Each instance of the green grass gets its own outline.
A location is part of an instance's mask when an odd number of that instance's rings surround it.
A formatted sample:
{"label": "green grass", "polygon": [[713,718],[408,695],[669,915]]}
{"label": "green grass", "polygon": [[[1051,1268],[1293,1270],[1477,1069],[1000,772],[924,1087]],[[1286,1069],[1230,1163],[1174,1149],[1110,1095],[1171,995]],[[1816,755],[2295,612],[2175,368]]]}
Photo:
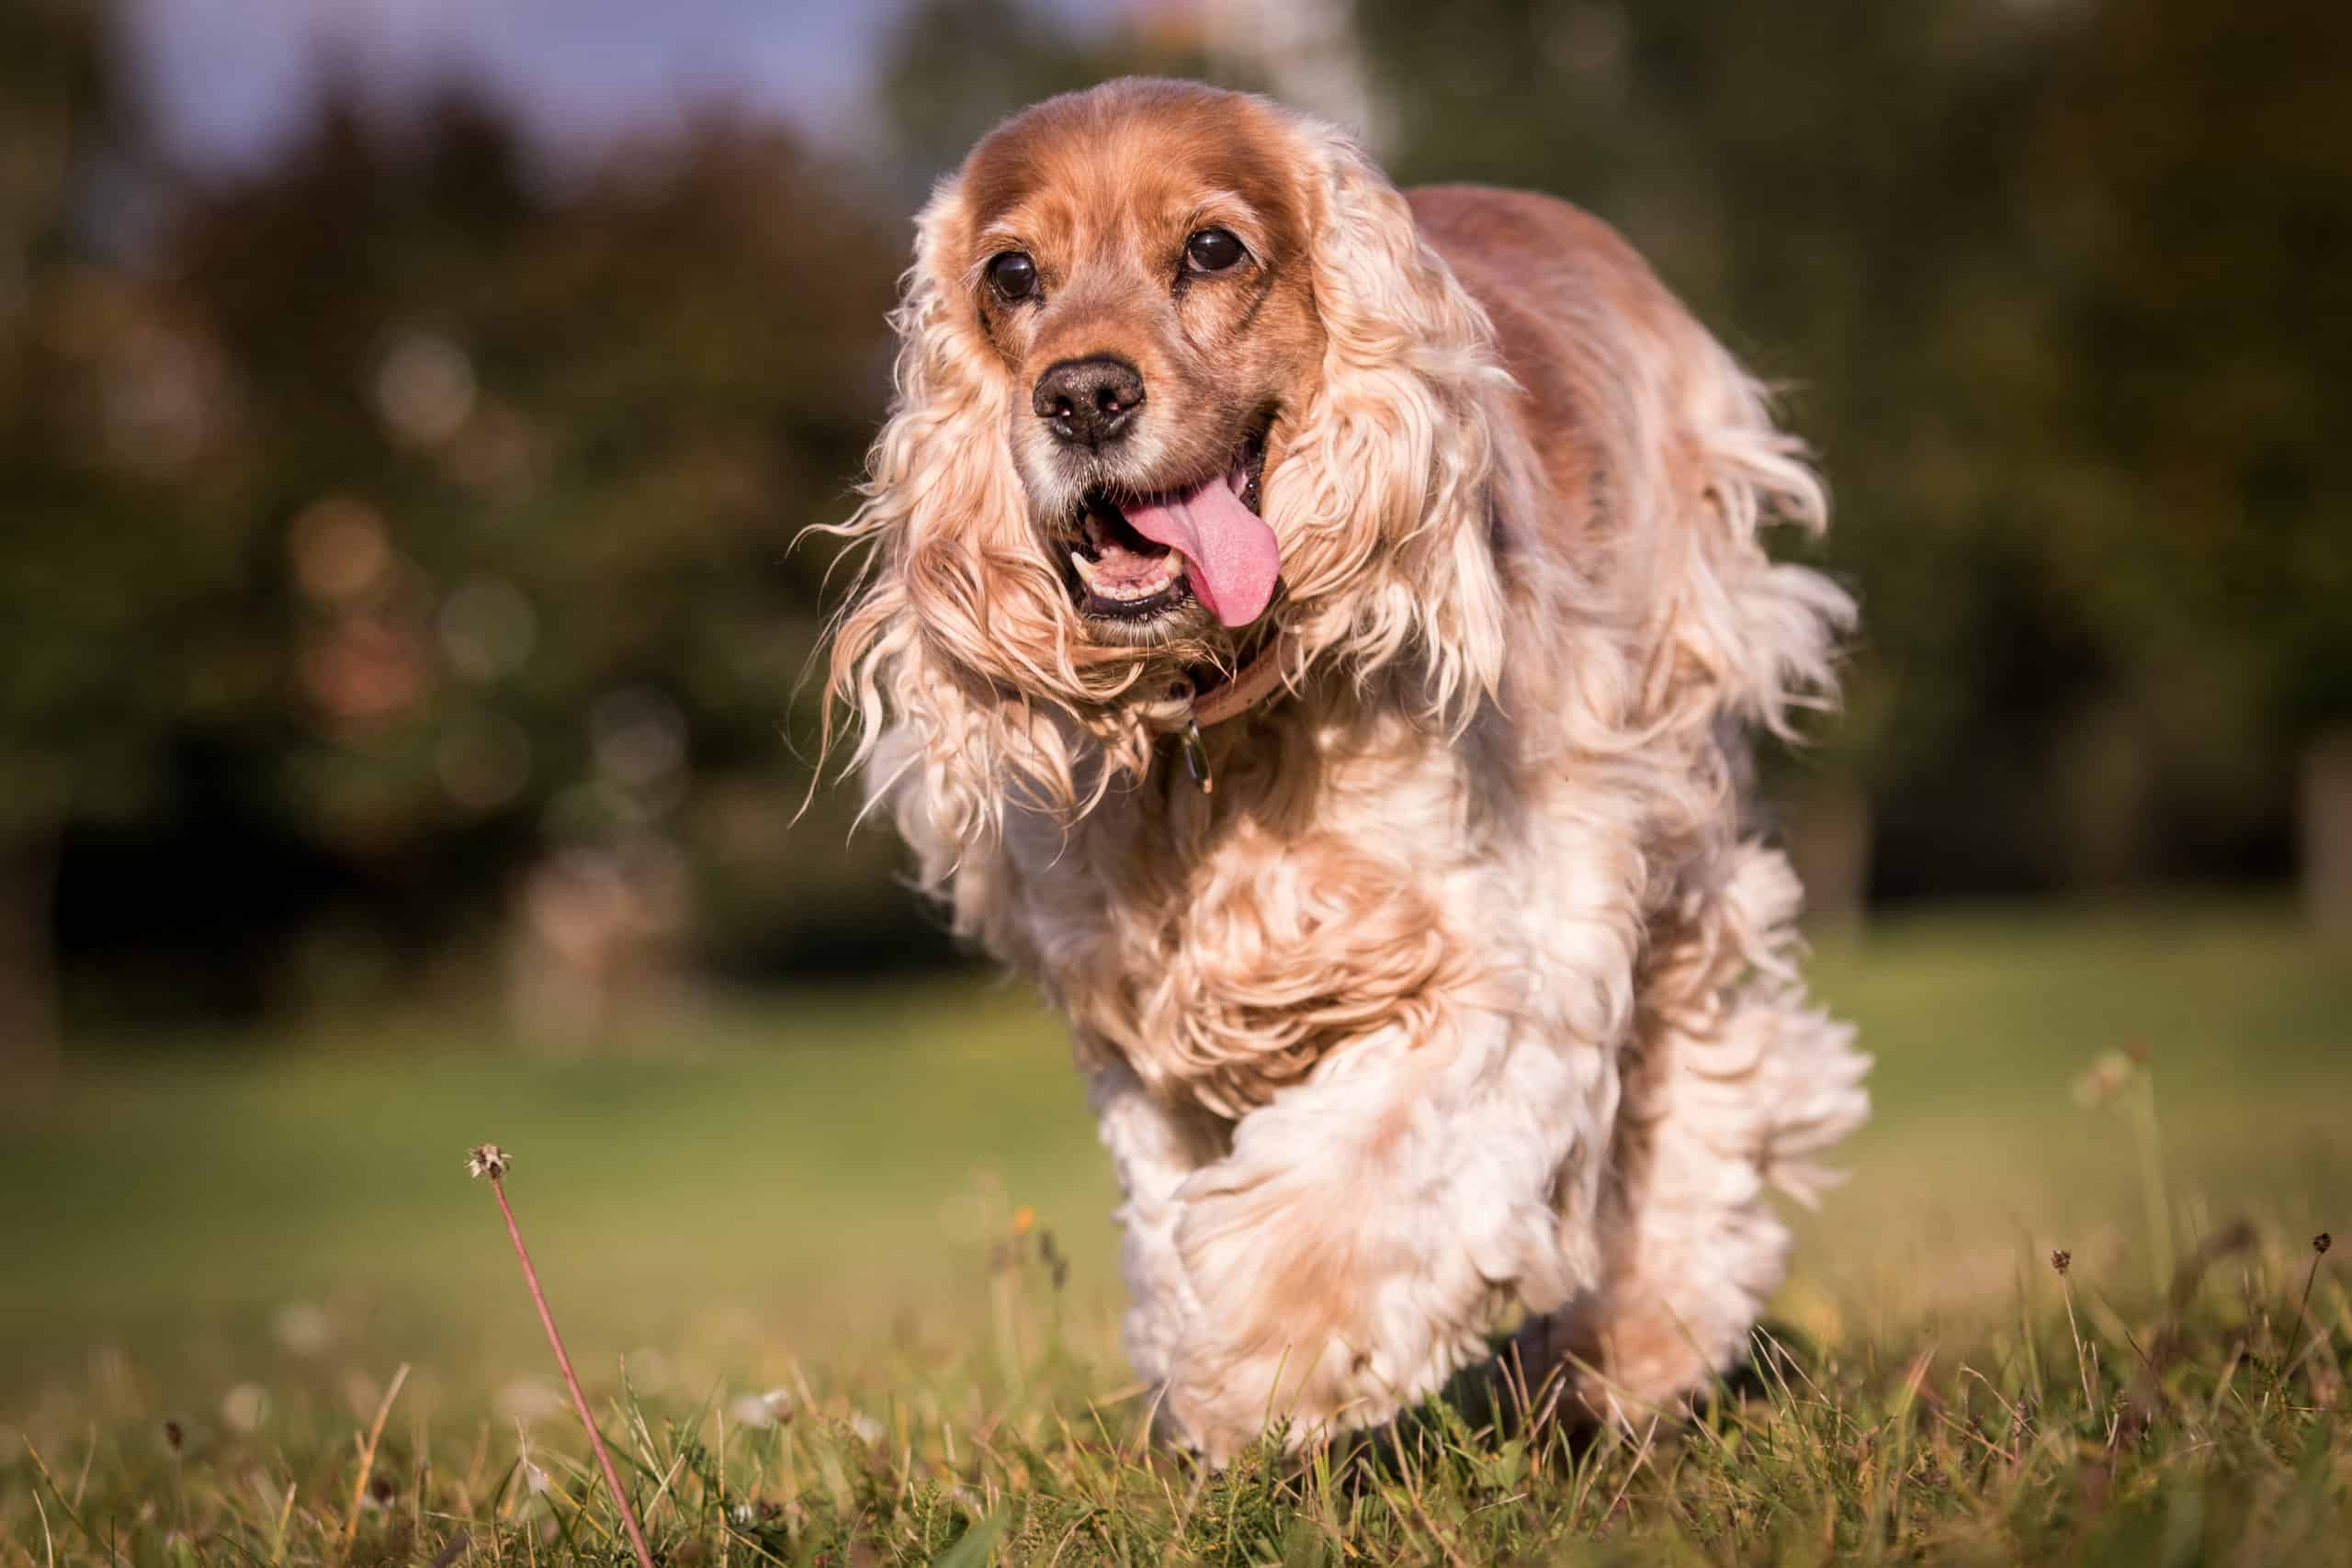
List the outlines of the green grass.
{"label": "green grass", "polygon": [[[1980,912],[1892,923],[1820,954],[1816,986],[1878,1055],[1876,1120],[1846,1153],[1853,1179],[1802,1226],[1798,1269],[1774,1311],[1782,1347],[1697,1424],[1634,1444],[1488,1429],[1482,1417],[1433,1406],[1383,1453],[1348,1447],[1287,1463],[1260,1453],[1216,1477],[1144,1439],[1145,1407],[1117,1351],[1113,1191],[1057,1026],[1014,988],[955,981],[768,998],[565,1056],[527,1053],[488,1028],[390,1021],[312,1037],[88,1054],[55,1101],[0,1113],[0,1563],[624,1560],[487,1191],[460,1168],[468,1145],[492,1138],[518,1156],[508,1188],[602,1423],[666,1562],[1946,1562],[2352,1563],[2352,1315],[2339,1252],[2316,1260],[2309,1237],[2352,1225],[2352,959],[2272,909],[2197,904],[2133,913]],[[2086,1111],[2070,1088],[2098,1055],[2130,1044],[2150,1066],[2113,1103]],[[362,1488],[358,1442],[401,1366],[409,1367]],[[2170,1304],[2156,1287],[2167,1237],[2192,1283]],[[2198,1242],[2233,1244],[2194,1267]]]}

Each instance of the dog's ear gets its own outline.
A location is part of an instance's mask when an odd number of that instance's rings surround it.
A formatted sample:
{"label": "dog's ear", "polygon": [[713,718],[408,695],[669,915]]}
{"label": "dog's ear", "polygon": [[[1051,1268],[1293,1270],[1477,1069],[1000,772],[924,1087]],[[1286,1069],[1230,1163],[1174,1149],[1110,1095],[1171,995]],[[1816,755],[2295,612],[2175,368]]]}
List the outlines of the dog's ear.
{"label": "dog's ear", "polygon": [[1315,304],[1326,338],[1319,387],[1288,453],[1269,479],[1268,510],[1285,543],[1285,589],[1296,609],[1292,626],[1310,655],[1335,654],[1359,672],[1414,660],[1424,668],[1431,710],[1461,723],[1498,689],[1504,656],[1505,602],[1494,556],[1492,485],[1498,468],[1493,400],[1510,392],[1485,313],[1421,237],[1405,197],[1353,141],[1325,126],[1302,125],[1312,230],[1310,262]]}
{"label": "dog's ear", "polygon": [[1837,583],[1812,569],[1771,559],[1759,535],[1768,525],[1787,524],[1817,535],[1827,524],[1827,497],[1801,442],[1774,425],[1765,390],[1717,344],[1693,327],[1679,346],[1676,419],[1690,438],[1668,455],[1667,470],[1649,489],[1667,511],[1648,536],[1657,543],[1646,561],[1627,561],[1641,597],[1663,622],[1642,704],[1654,717],[1696,704],[1713,713],[1718,706],[1793,741],[1795,710],[1835,705],[1837,644],[1855,620],[1855,604]]}
{"label": "dog's ear", "polygon": [[[989,617],[998,611],[1017,615],[1026,609],[1020,588],[1035,592],[1044,584],[1022,581],[1027,504],[1005,440],[1012,405],[1012,378],[985,339],[962,267],[967,220],[960,180],[944,181],[918,218],[914,261],[902,280],[901,301],[890,319],[899,339],[889,414],[869,453],[863,503],[843,532],[872,544],[868,578],[835,646],[835,681],[857,660],[883,620],[907,617],[943,664],[978,664],[986,655]],[[993,581],[1010,571],[1012,584]]]}
{"label": "dog's ear", "polygon": [[[861,507],[834,532],[865,547],[862,571],[834,629],[825,698],[827,736],[845,712],[858,731],[851,765],[865,767],[877,801],[906,768],[931,773],[920,789],[937,822],[910,839],[940,841],[944,855],[991,829],[1006,797],[1069,810],[1117,773],[1148,767],[1148,750],[1135,735],[1100,736],[1103,756],[1080,762],[1073,728],[1107,726],[1099,705],[1118,694],[1118,671],[1086,660],[1059,574],[1042,554],[1007,438],[1014,400],[1012,376],[984,335],[965,265],[968,223],[960,179],[944,182],[918,218],[915,254],[891,321],[899,340],[889,414],[869,454]],[[922,745],[876,750],[889,727],[911,728]]]}

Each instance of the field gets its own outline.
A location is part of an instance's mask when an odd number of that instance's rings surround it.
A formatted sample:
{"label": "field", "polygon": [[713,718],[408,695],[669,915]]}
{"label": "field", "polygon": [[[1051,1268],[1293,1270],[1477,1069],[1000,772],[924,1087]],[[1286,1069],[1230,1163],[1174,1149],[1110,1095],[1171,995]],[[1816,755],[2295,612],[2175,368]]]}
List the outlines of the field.
{"label": "field", "polygon": [[517,1273],[490,1190],[462,1169],[468,1145],[493,1139],[516,1156],[505,1186],[657,1557],[670,1562],[1935,1562],[2352,1563],[2351,1246],[2322,1257],[2312,1237],[2352,1233],[2352,949],[2309,935],[2284,908],[2205,903],[2093,913],[1992,910],[1890,921],[1820,953],[1816,986],[1877,1055],[1875,1122],[1846,1152],[1851,1180],[1807,1220],[1766,1351],[1697,1424],[1611,1442],[1435,1404],[1379,1449],[1346,1444],[1291,1463],[1261,1452],[1215,1477],[1144,1439],[1147,1405],[1119,1356],[1112,1189],[1056,1025],[1016,989],[966,978],[757,998],[570,1055],[520,1048],[489,1023],[344,1021],[319,1038],[94,1047],[50,1104],[0,1111],[0,1564],[628,1561]]}

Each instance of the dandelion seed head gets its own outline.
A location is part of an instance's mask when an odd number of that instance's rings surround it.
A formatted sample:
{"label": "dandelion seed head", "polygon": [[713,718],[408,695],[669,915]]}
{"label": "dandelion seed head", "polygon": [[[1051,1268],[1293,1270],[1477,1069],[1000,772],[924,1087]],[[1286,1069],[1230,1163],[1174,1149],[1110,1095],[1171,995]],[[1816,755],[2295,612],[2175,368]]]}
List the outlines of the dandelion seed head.
{"label": "dandelion seed head", "polygon": [[503,1417],[520,1423],[537,1420],[554,1415],[564,1408],[564,1397],[560,1391],[537,1379],[523,1377],[511,1380],[501,1386],[492,1398],[494,1405]]}
{"label": "dandelion seed head", "polygon": [[729,1418],[738,1426],[763,1428],[790,1423],[794,1414],[794,1403],[788,1391],[778,1387],[763,1393],[738,1395],[729,1405]]}
{"label": "dandelion seed head", "polygon": [[273,1318],[272,1332],[280,1346],[292,1354],[302,1357],[315,1357],[327,1348],[334,1337],[333,1324],[325,1311],[315,1303],[298,1302],[282,1306]]}
{"label": "dandelion seed head", "polygon": [[220,1409],[222,1420],[232,1431],[248,1434],[257,1427],[267,1414],[268,1397],[265,1389],[257,1383],[248,1382],[236,1384],[228,1391],[222,1400]]}
{"label": "dandelion seed head", "polygon": [[512,1163],[512,1156],[497,1145],[485,1143],[474,1146],[469,1153],[467,1167],[469,1176],[478,1179],[487,1175],[494,1180],[503,1178]]}

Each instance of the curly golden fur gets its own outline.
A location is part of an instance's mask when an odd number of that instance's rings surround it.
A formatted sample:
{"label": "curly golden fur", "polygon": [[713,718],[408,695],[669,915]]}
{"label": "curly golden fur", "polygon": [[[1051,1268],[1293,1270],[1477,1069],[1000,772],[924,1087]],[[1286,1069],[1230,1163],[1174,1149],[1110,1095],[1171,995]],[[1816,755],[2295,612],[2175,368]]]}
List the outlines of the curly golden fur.
{"label": "curly golden fur", "polygon": [[[1751,381],[1605,225],[1550,197],[1464,186],[1401,192],[1342,134],[1262,100],[1182,83],[1126,80],[1046,102],[994,130],[924,209],[900,310],[897,397],[849,535],[871,547],[833,644],[829,696],[856,730],[855,758],[961,931],[1035,978],[1067,1015],[1124,1190],[1129,1349],[1181,1437],[1222,1460],[1278,1416],[1293,1433],[1383,1419],[1485,1350],[1485,1337],[1524,1314],[1521,1343],[1611,1418],[1671,1404],[1737,1356],[1787,1248],[1764,1188],[1813,1194],[1816,1156],[1867,1111],[1849,1033],[1806,1007],[1793,966],[1795,879],[1742,822],[1747,733],[1833,696],[1833,644],[1852,609],[1822,575],[1767,558],[1765,525],[1823,526],[1825,493]],[[1066,562],[1075,527],[1229,483],[1255,503],[1281,567],[1272,605],[1230,626],[1206,608],[1216,564],[1187,546],[1193,594],[1140,619],[1105,615]],[[1203,735],[1213,794],[1174,760],[1191,694],[1270,645],[1283,675],[1273,698]],[[1075,438],[1057,367],[1111,364],[1100,440]]]}

